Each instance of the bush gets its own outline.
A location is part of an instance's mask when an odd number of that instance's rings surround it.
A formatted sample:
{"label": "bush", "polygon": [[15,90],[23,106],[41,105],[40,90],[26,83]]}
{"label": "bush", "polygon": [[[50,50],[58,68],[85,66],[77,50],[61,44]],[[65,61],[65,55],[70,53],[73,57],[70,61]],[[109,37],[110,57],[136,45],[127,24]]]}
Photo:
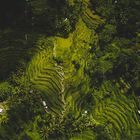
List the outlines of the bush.
{"label": "bush", "polygon": [[116,27],[115,26],[110,24],[106,24],[104,28],[100,34],[99,35],[99,41],[101,46],[105,46],[106,44],[110,43],[114,36],[115,36],[116,32]]}
{"label": "bush", "polygon": [[12,89],[11,85],[7,82],[4,82],[0,84],[0,102],[4,101],[11,95]]}

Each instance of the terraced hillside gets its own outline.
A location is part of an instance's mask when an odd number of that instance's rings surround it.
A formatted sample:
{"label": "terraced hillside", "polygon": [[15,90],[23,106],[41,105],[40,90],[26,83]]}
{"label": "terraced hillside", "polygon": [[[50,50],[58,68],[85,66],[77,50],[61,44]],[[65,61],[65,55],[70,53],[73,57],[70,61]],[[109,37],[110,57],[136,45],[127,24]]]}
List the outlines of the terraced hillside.
{"label": "terraced hillside", "polygon": [[22,61],[26,59],[25,57],[27,56],[27,48],[23,47],[23,48],[12,47],[8,47],[6,48],[1,48],[0,51],[0,64],[1,70],[0,68],[0,73],[2,73],[1,77],[0,78],[2,81],[4,78],[5,77],[9,78],[7,77],[9,76],[5,76],[11,74],[12,71],[14,71],[16,66],[17,66],[17,67],[21,65]]}
{"label": "terraced hillside", "polygon": [[[40,91],[44,94],[44,99],[41,99],[47,102],[47,104],[50,108],[52,110],[56,113],[61,113],[60,111],[64,104],[63,100],[62,99],[62,95],[64,91],[64,87],[63,83],[64,77],[64,73],[62,67],[57,65],[54,61],[53,58],[53,49],[54,45],[52,41],[52,39],[48,39],[47,43],[47,47],[45,43],[44,46],[39,46],[37,54],[34,56],[27,69],[27,81],[25,82],[30,82],[32,83],[31,87]],[[41,41],[43,42],[38,42],[42,44],[45,42]]]}
{"label": "terraced hillside", "polygon": [[[120,89],[121,82],[116,82],[116,84],[111,84],[111,81],[106,81],[102,86],[99,91],[90,88],[89,83],[89,78],[85,71],[85,70],[90,64],[91,55],[90,50],[93,45],[98,46],[98,37],[94,30],[105,21],[88,8],[88,2],[84,2],[85,8],[83,14],[76,25],[76,30],[67,37],[69,38],[55,37],[49,40],[45,39],[46,44],[38,47],[38,53],[34,56],[32,60],[29,64],[27,71],[27,77],[29,81],[31,81],[33,88],[34,88],[40,91],[44,94],[44,99],[52,112],[59,114],[63,111],[69,111],[70,108],[75,111],[77,116],[87,110],[89,116],[91,120],[94,120],[95,125],[103,125],[105,129],[110,136],[112,140],[128,139],[133,138],[136,129],[139,129],[140,125],[139,119],[138,108],[134,98],[130,99],[124,94],[129,86],[124,81],[125,89]],[[85,136],[79,137],[74,139],[87,140],[94,139],[94,134],[88,135],[86,132]],[[89,99],[94,98],[94,103]],[[88,107],[92,104],[92,108]]]}
{"label": "terraced hillside", "polygon": [[[29,66],[27,70],[29,80],[32,82],[34,88],[36,88],[42,92],[46,95],[46,101],[48,105],[54,112],[59,112],[62,108],[60,107],[64,106],[64,102],[66,102],[65,110],[67,110],[72,107],[79,115],[84,109],[88,110],[86,107],[84,100],[90,96],[89,92],[91,91],[89,84],[88,77],[85,72],[85,68],[89,66],[88,62],[90,59],[91,55],[89,51],[93,45],[98,45],[97,40],[97,35],[95,35],[95,29],[105,21],[102,19],[89,9],[85,1],[85,8],[82,16],[79,20],[76,26],[76,30],[72,33],[71,33],[67,39],[56,37],[52,40],[52,44],[44,46],[41,49],[33,59]],[[99,124],[103,124],[112,138],[113,139],[120,139],[129,136],[133,136],[133,129],[139,128],[139,115],[137,111],[138,109],[135,103],[134,99],[129,99],[123,94],[127,91],[121,90],[115,85],[113,86],[110,82],[106,82],[99,91],[95,91],[95,104],[93,107],[94,109],[89,110],[91,115],[91,119],[94,119]],[[62,94],[66,97],[62,99]],[[111,93],[106,91],[111,90]],[[118,86],[121,84],[117,82]],[[65,91],[63,90],[65,85]]]}
{"label": "terraced hillside", "polygon": [[[106,48],[102,49],[103,53],[98,51],[100,46],[99,39],[99,35],[96,31],[101,25],[105,24],[105,20],[95,13],[91,8],[90,1],[88,0],[84,0],[80,3],[82,7],[81,15],[79,18],[74,31],[69,33],[68,37],[53,36],[49,37],[39,34],[35,42],[34,41],[33,55],[31,59],[28,63],[26,69],[22,78],[24,79],[21,88],[29,86],[30,91],[23,93],[14,92],[6,102],[7,104],[11,99],[14,103],[13,97],[18,96],[18,104],[16,107],[21,105],[21,108],[24,108],[22,102],[25,102],[20,99],[27,96],[29,103],[29,107],[35,105],[35,102],[32,103],[31,97],[34,95],[39,99],[34,100],[38,102],[37,106],[41,111],[35,116],[25,124],[21,120],[18,125],[24,125],[20,128],[17,131],[21,138],[18,140],[27,138],[33,139],[42,140],[60,140],[106,140],[138,140],[140,135],[140,107],[139,98],[136,97],[133,90],[131,82],[121,75],[116,78],[109,73],[113,66],[108,62],[108,58],[114,57],[118,58],[117,55],[110,55],[101,57]],[[8,67],[11,72],[13,70],[17,59],[22,55],[26,54],[26,49],[2,48],[4,49],[0,49],[0,64],[4,66],[0,69],[0,73],[7,73],[6,68]],[[69,4],[72,5],[79,3],[72,0],[68,0]],[[0,129],[2,131],[7,130],[7,127]],[[1,116],[1,118],[6,114],[6,110]],[[9,62],[11,58],[13,58],[13,63]],[[97,87],[96,82],[101,82]],[[6,105],[8,114],[9,113],[9,109]],[[111,48],[108,52],[111,54]],[[0,133],[0,139],[3,137]],[[21,131],[25,128],[25,132]],[[65,18],[66,22],[69,19]],[[94,64],[95,60],[97,64]],[[97,60],[101,58],[98,62]],[[2,124],[2,119],[0,121]],[[0,92],[2,92],[1,88]]]}
{"label": "terraced hillside", "polygon": [[111,83],[112,82],[109,81],[105,82],[100,90],[102,91],[97,91],[96,95],[95,93],[96,99],[96,107],[93,114],[98,122],[103,123],[104,123],[104,125],[108,131],[109,134],[111,135],[112,139],[134,139],[135,134],[136,130],[138,130],[140,126],[140,120],[139,122],[140,117],[138,111],[138,104],[136,104],[136,102],[135,98],[129,98],[124,95],[124,89],[121,90],[117,87],[120,86],[119,82],[115,84],[111,84]]}

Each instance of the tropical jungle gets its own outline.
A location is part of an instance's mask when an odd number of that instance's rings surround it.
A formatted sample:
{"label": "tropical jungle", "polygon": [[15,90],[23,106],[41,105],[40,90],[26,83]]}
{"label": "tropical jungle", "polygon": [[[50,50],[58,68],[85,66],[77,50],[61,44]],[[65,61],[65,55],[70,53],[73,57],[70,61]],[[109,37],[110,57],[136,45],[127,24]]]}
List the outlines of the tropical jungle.
{"label": "tropical jungle", "polygon": [[0,140],[140,140],[140,0],[1,0],[0,3]]}

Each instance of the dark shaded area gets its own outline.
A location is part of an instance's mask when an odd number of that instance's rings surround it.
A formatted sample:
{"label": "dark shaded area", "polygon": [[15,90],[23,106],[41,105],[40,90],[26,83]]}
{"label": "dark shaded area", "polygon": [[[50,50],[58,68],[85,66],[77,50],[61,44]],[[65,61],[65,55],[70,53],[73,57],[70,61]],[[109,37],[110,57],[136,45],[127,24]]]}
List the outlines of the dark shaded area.
{"label": "dark shaded area", "polygon": [[139,22],[140,16],[139,8],[140,6],[140,1],[138,0],[132,0],[134,1],[129,0],[125,1],[126,0],[107,0],[106,2],[102,0],[91,0],[92,6],[93,9],[100,15],[106,18],[107,19],[107,23],[110,24],[115,25],[117,29],[117,36],[122,37],[126,37],[131,39],[132,37],[136,37],[136,32],[139,31],[140,27],[140,20]]}
{"label": "dark shaded area", "polygon": [[1,0],[0,7],[0,28],[6,27],[9,26],[16,25],[22,20],[23,20],[24,17],[25,19],[25,13],[26,1],[24,0],[11,0],[13,1],[9,0]]}
{"label": "dark shaded area", "polygon": [[[139,56],[140,48],[139,46],[140,40],[139,34],[140,30],[140,11],[139,13],[140,1],[138,0],[132,0],[134,1],[128,0],[127,1],[121,0],[107,0],[106,2],[101,0],[91,0],[93,10],[102,17],[106,19],[106,23],[97,29],[97,33],[99,34],[99,44],[94,45],[96,49],[92,52],[93,56],[93,61],[87,70],[84,70],[92,77],[90,82],[92,87],[99,89],[103,82],[107,80],[116,81],[115,83],[119,81],[120,77],[121,78],[125,79],[123,80],[129,83],[131,87],[132,88],[128,90],[130,96],[133,92],[138,96],[139,96],[140,81],[140,54]],[[96,45],[100,45],[99,49]],[[89,70],[93,69],[93,71]]]}

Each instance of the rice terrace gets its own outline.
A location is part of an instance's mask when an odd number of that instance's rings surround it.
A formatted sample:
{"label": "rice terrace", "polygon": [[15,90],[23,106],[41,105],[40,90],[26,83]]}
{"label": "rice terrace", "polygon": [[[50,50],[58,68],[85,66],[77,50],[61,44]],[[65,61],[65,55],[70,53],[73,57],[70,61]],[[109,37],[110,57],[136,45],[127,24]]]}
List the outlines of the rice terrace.
{"label": "rice terrace", "polygon": [[1,0],[0,9],[0,140],[140,140],[140,9],[140,0]]}

